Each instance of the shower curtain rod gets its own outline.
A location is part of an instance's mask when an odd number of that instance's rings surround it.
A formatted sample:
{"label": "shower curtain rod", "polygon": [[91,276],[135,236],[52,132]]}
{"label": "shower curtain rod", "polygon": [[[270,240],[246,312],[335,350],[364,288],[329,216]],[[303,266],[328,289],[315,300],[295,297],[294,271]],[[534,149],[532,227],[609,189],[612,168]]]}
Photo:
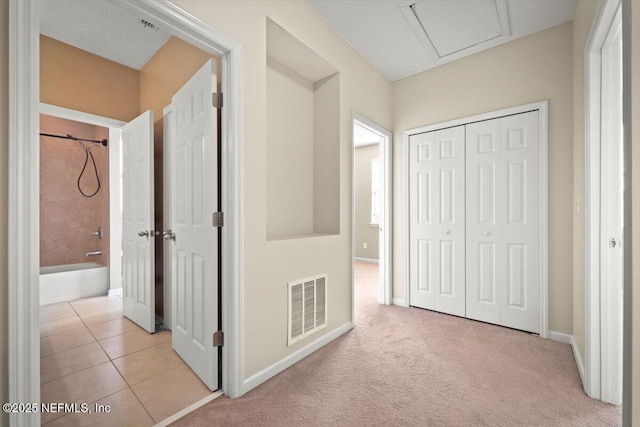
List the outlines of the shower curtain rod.
{"label": "shower curtain rod", "polygon": [[64,139],[68,139],[76,141],[81,141],[101,144],[104,146],[108,146],[108,141],[107,139],[99,140],[93,140],[89,139],[77,138],[69,134],[65,135],[67,136],[62,135],[58,135],[45,133],[40,133],[40,136],[44,136]]}

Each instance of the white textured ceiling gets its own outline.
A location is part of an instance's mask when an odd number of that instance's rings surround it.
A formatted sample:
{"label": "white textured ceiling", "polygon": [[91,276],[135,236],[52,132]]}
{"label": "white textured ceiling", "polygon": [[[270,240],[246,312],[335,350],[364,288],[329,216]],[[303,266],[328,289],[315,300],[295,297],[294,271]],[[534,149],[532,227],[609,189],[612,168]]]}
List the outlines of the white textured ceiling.
{"label": "white textured ceiling", "polygon": [[[393,82],[477,52],[572,20],[574,15],[576,0],[349,0],[309,0],[313,7],[366,58],[383,74]],[[416,25],[405,16],[408,6],[414,3],[418,16],[422,13],[420,23],[424,28],[433,47],[425,46],[426,37],[420,38],[415,29]],[[506,10],[505,22],[498,33],[493,9],[500,11],[501,7]],[[439,49],[443,51],[438,55],[433,55]],[[452,32],[456,27],[460,30]],[[467,29],[465,33],[459,29]]]}
{"label": "white textured ceiling", "polygon": [[140,70],[167,41],[172,36],[161,29],[145,26],[141,21],[141,17],[131,14],[131,12],[105,0],[42,0],[41,5],[40,32],[44,35],[134,69]]}

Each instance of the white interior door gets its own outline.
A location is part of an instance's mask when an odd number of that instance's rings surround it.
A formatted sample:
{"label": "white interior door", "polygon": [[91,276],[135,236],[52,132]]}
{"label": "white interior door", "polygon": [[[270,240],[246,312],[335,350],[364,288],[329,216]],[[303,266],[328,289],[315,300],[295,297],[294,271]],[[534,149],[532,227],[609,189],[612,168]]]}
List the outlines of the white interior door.
{"label": "white interior door", "polygon": [[541,194],[539,186],[539,111],[532,112],[500,118],[501,138],[501,159],[504,165],[504,174],[499,179],[505,196],[498,198],[498,219],[501,229],[503,258],[498,277],[501,299],[501,325],[536,333],[540,333],[540,229],[540,200]]}
{"label": "white interior door", "polygon": [[155,237],[153,229],[154,186],[153,182],[153,111],[148,111],[122,127],[123,157],[123,207],[122,240],[123,312],[125,316],[149,332],[155,333],[155,300],[154,245]]}
{"label": "white interior door", "polygon": [[499,265],[504,263],[505,256],[500,227],[497,218],[499,214],[497,201],[505,197],[503,189],[504,166],[500,158],[500,118],[466,125],[466,208],[466,266],[467,270],[466,291],[466,314],[468,318],[496,324],[500,324],[500,290],[498,285]]}
{"label": "white interior door", "polygon": [[601,309],[602,319],[601,342],[601,400],[618,405],[622,404],[622,358],[623,262],[622,238],[623,230],[623,168],[622,97],[622,46],[620,17],[616,16],[604,44],[602,52],[602,111],[601,166],[601,219],[600,242],[601,264],[600,272],[601,278]]}
{"label": "white interior door", "polygon": [[216,90],[215,64],[211,59],[180,89],[172,99],[171,109],[173,134],[169,141],[171,153],[170,179],[171,217],[172,231],[175,235],[171,251],[173,293],[172,291],[172,339],[173,347],[191,368],[212,391],[218,388],[218,350],[213,345],[213,335],[218,329],[218,229],[212,224],[212,214],[217,211],[218,182],[217,177],[217,113],[212,104],[212,95]]}
{"label": "white interior door", "polygon": [[540,326],[540,270],[539,251],[540,245],[539,206],[540,200],[538,154],[539,147],[538,112],[536,111],[467,125],[467,228],[466,232],[467,264],[467,317],[514,328],[538,333]]}
{"label": "white interior door", "polygon": [[459,126],[452,128],[410,136],[409,142],[410,200],[410,305],[430,309],[460,316],[465,316],[465,126]]}

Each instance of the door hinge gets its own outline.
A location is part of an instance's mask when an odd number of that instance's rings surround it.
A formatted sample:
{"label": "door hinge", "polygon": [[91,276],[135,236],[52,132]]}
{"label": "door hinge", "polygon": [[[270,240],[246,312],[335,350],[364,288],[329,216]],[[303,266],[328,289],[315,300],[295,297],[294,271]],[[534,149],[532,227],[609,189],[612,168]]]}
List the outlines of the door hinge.
{"label": "door hinge", "polygon": [[216,347],[220,347],[224,345],[224,333],[221,331],[216,331],[213,335],[213,346]]}
{"label": "door hinge", "polygon": [[214,212],[212,218],[213,227],[223,227],[224,223],[224,221],[223,212]]}
{"label": "door hinge", "polygon": [[223,94],[221,93],[213,93],[212,96],[212,104],[214,108],[222,108],[223,106]]}

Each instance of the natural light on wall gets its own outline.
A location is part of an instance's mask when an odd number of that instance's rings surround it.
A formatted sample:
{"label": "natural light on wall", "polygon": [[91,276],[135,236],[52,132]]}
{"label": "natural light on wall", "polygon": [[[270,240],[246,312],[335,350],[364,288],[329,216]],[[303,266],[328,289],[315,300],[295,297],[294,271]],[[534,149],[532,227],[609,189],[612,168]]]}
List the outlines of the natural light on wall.
{"label": "natural light on wall", "polygon": [[371,216],[370,225],[378,225],[380,218],[381,199],[380,194],[380,163],[378,158],[371,160]]}

